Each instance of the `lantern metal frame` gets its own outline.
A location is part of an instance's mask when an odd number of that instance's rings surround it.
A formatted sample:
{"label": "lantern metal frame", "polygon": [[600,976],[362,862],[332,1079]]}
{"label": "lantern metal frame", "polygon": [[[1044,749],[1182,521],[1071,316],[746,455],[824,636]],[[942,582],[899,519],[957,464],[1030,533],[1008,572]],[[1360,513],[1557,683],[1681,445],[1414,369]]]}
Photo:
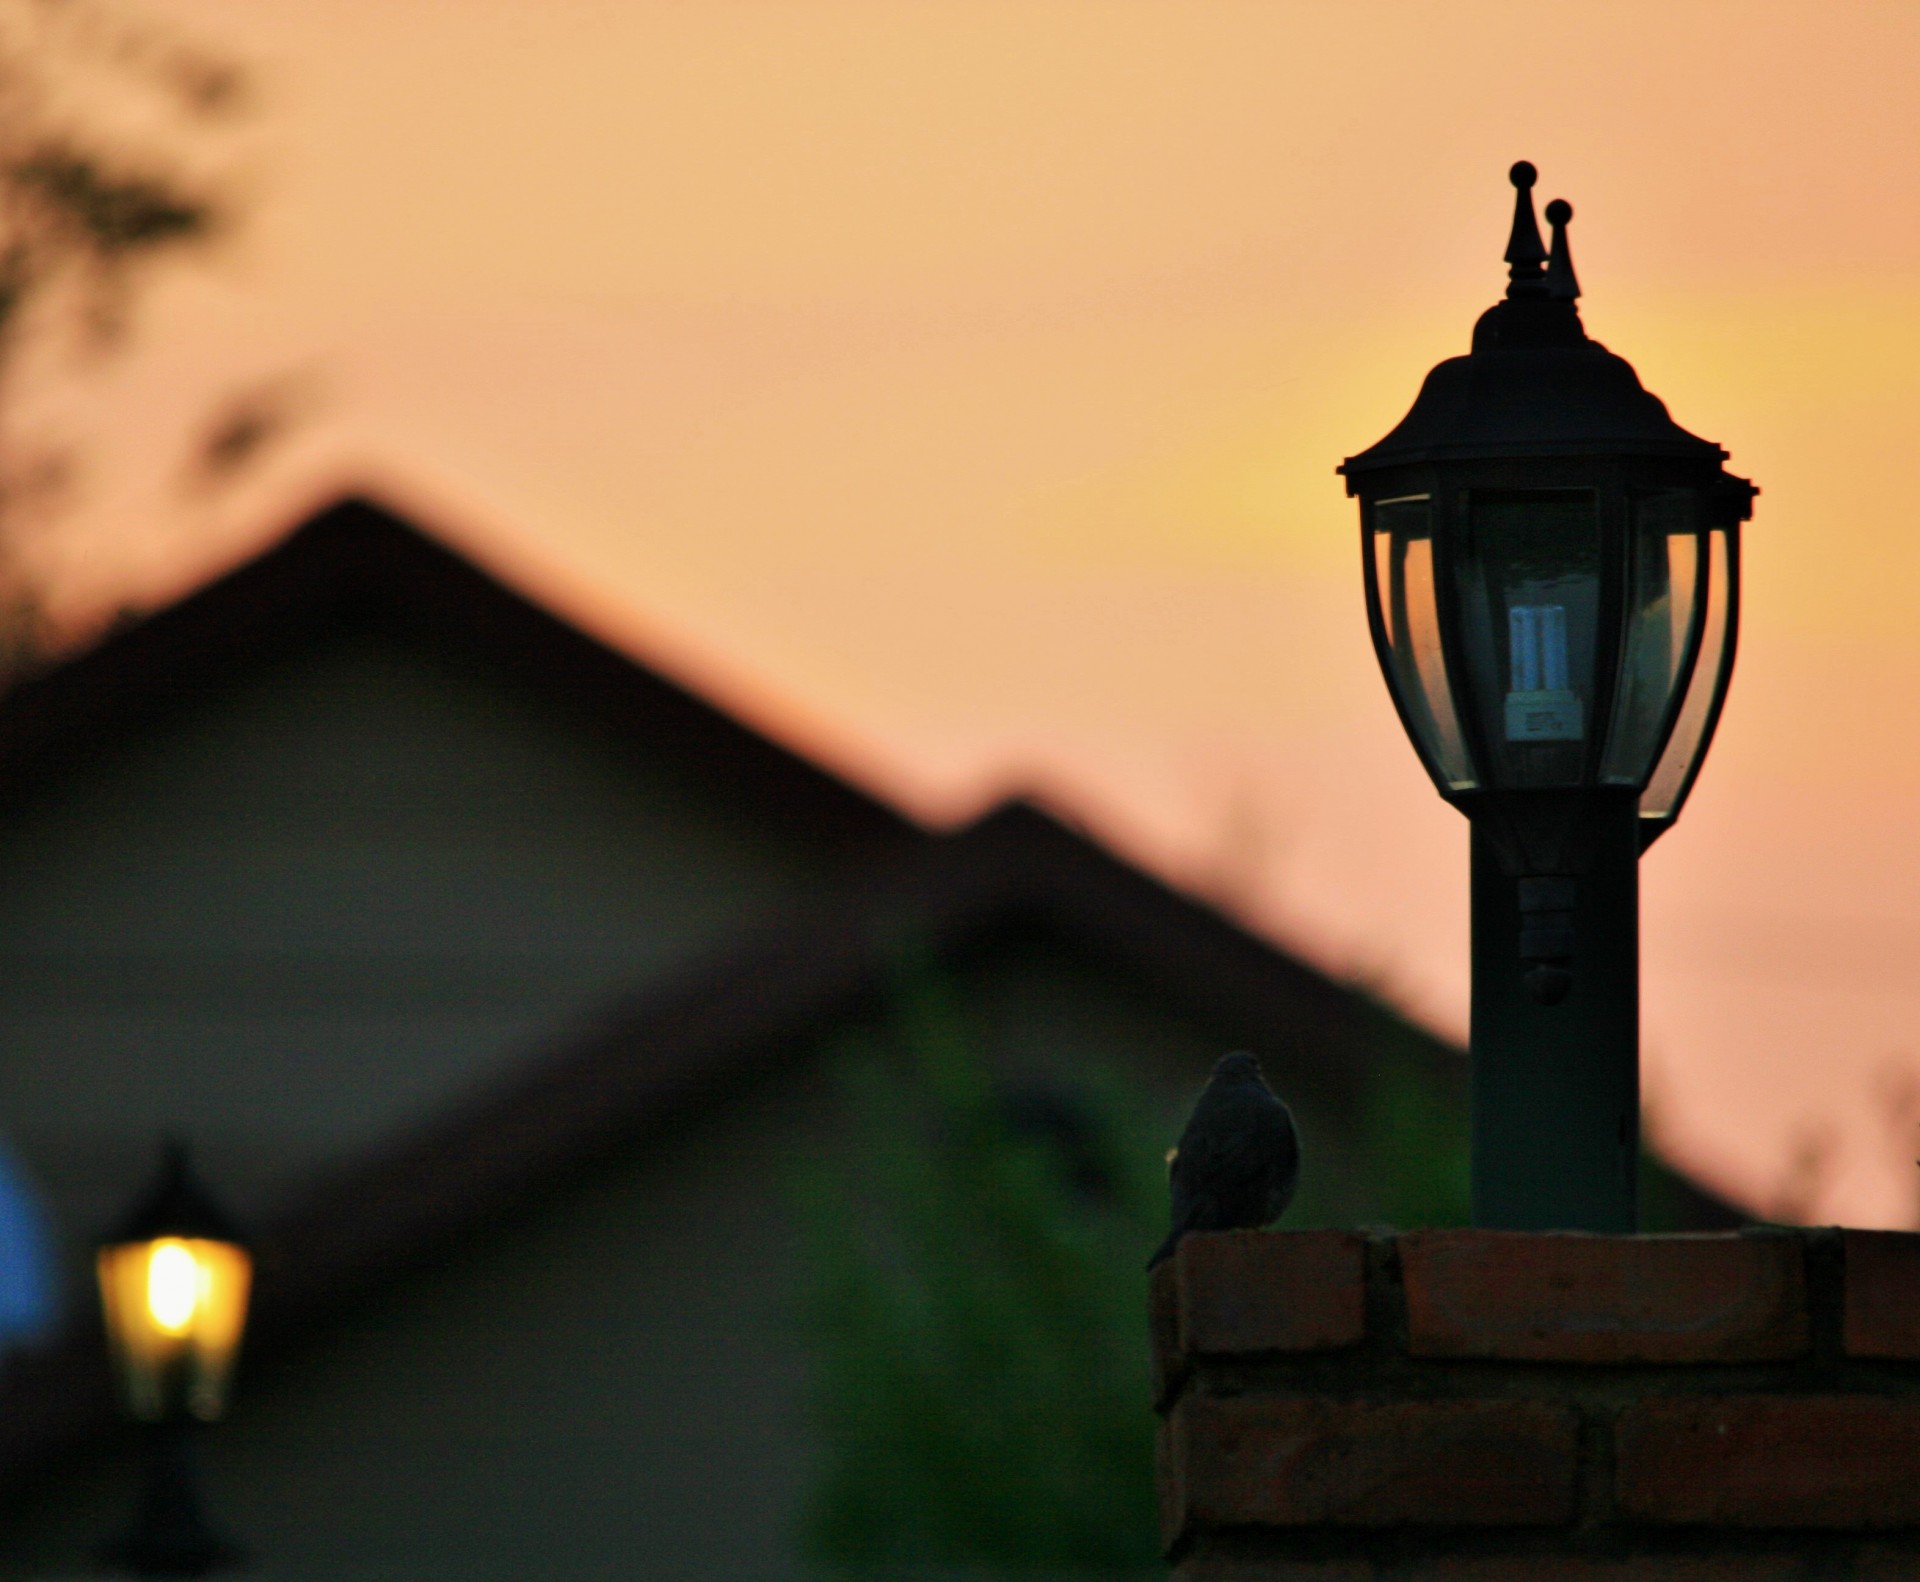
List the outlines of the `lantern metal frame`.
{"label": "lantern metal frame", "polygon": [[[1630,791],[1638,804],[1664,779],[1679,778],[1664,806],[1638,809],[1639,846],[1643,851],[1675,824],[1698,776],[1718,724],[1733,674],[1739,623],[1740,528],[1750,495],[1686,462],[1614,456],[1599,458],[1475,458],[1416,464],[1373,473],[1349,486],[1362,500],[1361,547],[1370,636],[1397,715],[1437,792],[1469,817],[1490,819],[1514,874],[1578,870],[1582,853],[1564,843],[1577,836],[1577,804],[1588,797]],[[1475,495],[1560,494],[1592,497],[1596,506],[1601,566],[1591,716],[1604,727],[1584,734],[1580,784],[1548,789],[1497,784],[1497,745],[1488,737],[1486,700],[1476,698],[1463,607],[1462,548]],[[1635,536],[1631,514],[1637,495],[1685,490],[1707,509],[1683,535],[1694,540],[1697,570],[1685,640],[1640,777],[1612,780],[1604,773],[1619,725],[1618,706],[1629,651],[1630,587]],[[1434,615],[1447,684],[1449,710],[1472,777],[1465,784],[1437,760],[1399,671],[1381,579],[1377,506],[1422,499],[1431,513]],[[1691,743],[1676,742],[1675,729],[1691,714],[1700,728]],[[1704,648],[1717,636],[1711,674],[1696,674]],[[1684,753],[1684,762],[1669,764],[1669,751]]]}

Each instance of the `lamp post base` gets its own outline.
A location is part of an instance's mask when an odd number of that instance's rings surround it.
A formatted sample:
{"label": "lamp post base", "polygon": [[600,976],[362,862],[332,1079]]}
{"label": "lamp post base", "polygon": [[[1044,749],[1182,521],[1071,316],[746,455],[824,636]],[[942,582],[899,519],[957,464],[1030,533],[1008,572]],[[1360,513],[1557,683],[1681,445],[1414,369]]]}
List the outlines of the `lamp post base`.
{"label": "lamp post base", "polygon": [[148,1427],[146,1465],[140,1499],[128,1528],[100,1553],[102,1562],[114,1570],[138,1576],[200,1577],[242,1563],[246,1555],[208,1523],[200,1497],[191,1425],[185,1422],[166,1422]]}
{"label": "lamp post base", "polygon": [[1596,801],[1585,813],[1583,872],[1565,892],[1573,954],[1547,994],[1517,944],[1532,918],[1523,918],[1520,882],[1503,866],[1492,838],[1475,822],[1472,835],[1472,998],[1471,1021],[1472,1197],[1474,1225],[1489,1228],[1630,1233],[1636,1230],[1639,1138],[1637,871],[1640,835],[1636,805],[1625,796]]}

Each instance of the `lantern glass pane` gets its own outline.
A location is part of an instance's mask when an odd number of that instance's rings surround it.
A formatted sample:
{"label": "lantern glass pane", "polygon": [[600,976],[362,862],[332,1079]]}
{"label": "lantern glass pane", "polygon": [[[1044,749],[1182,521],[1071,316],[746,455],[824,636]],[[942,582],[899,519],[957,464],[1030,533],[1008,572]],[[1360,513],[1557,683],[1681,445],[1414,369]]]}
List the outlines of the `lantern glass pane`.
{"label": "lantern glass pane", "polygon": [[1682,703],[1664,751],[1640,799],[1639,809],[1642,819],[1661,820],[1674,817],[1689,788],[1695,767],[1705,749],[1730,652],[1732,595],[1729,532],[1717,527],[1708,536],[1708,572],[1699,649]]}
{"label": "lantern glass pane", "polygon": [[1424,758],[1448,789],[1471,789],[1477,784],[1450,688],[1440,636],[1434,554],[1432,502],[1427,496],[1380,501],[1372,506],[1371,548],[1374,559],[1374,592],[1380,601],[1379,626],[1385,637],[1382,667]]}
{"label": "lantern glass pane", "polygon": [[1569,787],[1581,784],[1592,721],[1601,555],[1597,499],[1592,491],[1476,491],[1470,496],[1469,527],[1459,572],[1463,630],[1474,702],[1492,759],[1490,778],[1495,785],[1517,788]]}
{"label": "lantern glass pane", "polygon": [[251,1277],[251,1260],[239,1246],[209,1239],[169,1237],[104,1247],[98,1254],[97,1269],[106,1326],[123,1398],[130,1413],[141,1420],[158,1421],[186,1414],[208,1420],[221,1416],[245,1318]]}
{"label": "lantern glass pane", "polygon": [[1691,659],[1699,603],[1701,543],[1693,490],[1664,490],[1633,501],[1629,595],[1618,689],[1601,777],[1604,783],[1640,788],[1646,784]]}

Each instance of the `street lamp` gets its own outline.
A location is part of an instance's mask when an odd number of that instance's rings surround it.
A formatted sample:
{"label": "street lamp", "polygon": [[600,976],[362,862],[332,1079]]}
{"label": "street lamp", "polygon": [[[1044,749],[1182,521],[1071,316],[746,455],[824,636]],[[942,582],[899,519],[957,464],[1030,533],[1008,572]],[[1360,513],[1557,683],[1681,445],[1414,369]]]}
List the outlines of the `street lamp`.
{"label": "street lamp", "polygon": [[1476,322],[1470,353],[1434,367],[1409,413],[1385,438],[1340,466],[1359,507],[1371,638],[1402,722],[1438,791],[1470,819],[1472,848],[1473,1203],[1478,1225],[1633,1231],[1638,1157],[1637,856],[1677,819],[1712,737],[1731,674],[1737,629],[1740,524],[1750,517],[1754,486],[1724,470],[1725,450],[1678,427],[1625,361],[1586,336],[1567,239],[1570,205],[1549,203],[1552,249],[1543,246],[1533,209],[1534,166],[1521,161],[1509,173],[1516,192],[1506,297]]}
{"label": "street lamp", "polygon": [[97,1273],[110,1349],[123,1406],[147,1433],[147,1464],[142,1496],[130,1527],[104,1554],[109,1563],[139,1575],[198,1576],[236,1562],[241,1554],[211,1529],[202,1512],[192,1460],[192,1425],[221,1417],[246,1317],[252,1263],[232,1222],[191,1172],[183,1146],[167,1146],[158,1177],[117,1232],[97,1252]]}

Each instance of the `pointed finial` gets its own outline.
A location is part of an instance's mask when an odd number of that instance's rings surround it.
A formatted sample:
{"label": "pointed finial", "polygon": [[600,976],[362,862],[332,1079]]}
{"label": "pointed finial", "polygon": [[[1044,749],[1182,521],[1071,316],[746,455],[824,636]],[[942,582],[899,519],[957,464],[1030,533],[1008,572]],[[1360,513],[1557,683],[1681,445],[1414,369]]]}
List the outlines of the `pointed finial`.
{"label": "pointed finial", "polygon": [[1550,256],[1546,274],[1547,295],[1554,300],[1571,302],[1577,299],[1581,294],[1570,256],[1567,228],[1573,216],[1572,206],[1563,199],[1555,199],[1546,206],[1545,215],[1552,233]]}
{"label": "pointed finial", "polygon": [[1537,171],[1530,162],[1522,160],[1510,167],[1509,178],[1516,190],[1513,224],[1504,258],[1510,266],[1508,296],[1538,296],[1545,294],[1544,269],[1549,254],[1542,242],[1534,212],[1531,191],[1537,179]]}

